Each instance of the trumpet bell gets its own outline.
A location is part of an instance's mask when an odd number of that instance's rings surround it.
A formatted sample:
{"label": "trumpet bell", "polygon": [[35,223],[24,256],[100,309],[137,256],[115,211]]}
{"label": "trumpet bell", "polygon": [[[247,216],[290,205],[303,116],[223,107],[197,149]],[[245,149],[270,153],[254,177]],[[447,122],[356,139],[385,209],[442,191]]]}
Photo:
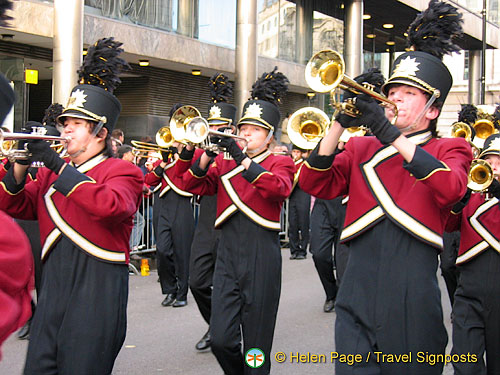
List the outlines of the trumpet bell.
{"label": "trumpet bell", "polygon": [[171,118],[170,123],[170,130],[175,140],[180,141],[185,140],[186,131],[186,127],[189,123],[192,120],[196,117],[201,117],[201,113],[193,106],[186,105],[179,108],[175,111]]}
{"label": "trumpet bell", "polygon": [[345,64],[342,57],[338,52],[331,50],[323,50],[316,53],[309,61],[305,69],[305,78],[310,88],[317,92],[321,92],[322,93],[331,91],[337,87],[343,79],[345,71]]}
{"label": "trumpet bell", "polygon": [[209,132],[209,126],[207,120],[200,116],[191,119],[185,128],[185,140],[193,144],[199,144],[205,141],[208,136]]}
{"label": "trumpet bell", "polygon": [[451,137],[454,137],[465,138],[469,143],[472,139],[472,132],[471,127],[467,124],[463,122],[457,122],[452,125],[451,130]]}
{"label": "trumpet bell", "polygon": [[494,178],[494,174],[492,168],[488,162],[482,159],[474,159],[471,164],[471,166],[468,175],[468,183],[467,187],[473,191],[478,192],[482,192],[486,191],[491,184]]}
{"label": "trumpet bell", "polygon": [[167,148],[171,146],[172,146],[175,141],[169,126],[162,126],[157,132],[155,138],[157,145],[161,147],[165,147]]}
{"label": "trumpet bell", "polygon": [[330,122],[329,118],[322,110],[312,107],[305,107],[293,113],[288,122],[287,127],[287,131],[291,142],[298,147],[308,150],[309,149],[313,149],[317,144],[325,135],[328,129]]}
{"label": "trumpet bell", "polygon": [[481,139],[485,139],[489,137],[489,136],[498,132],[495,128],[495,127],[492,121],[488,119],[479,119],[474,123],[473,127],[475,131],[477,137]]}

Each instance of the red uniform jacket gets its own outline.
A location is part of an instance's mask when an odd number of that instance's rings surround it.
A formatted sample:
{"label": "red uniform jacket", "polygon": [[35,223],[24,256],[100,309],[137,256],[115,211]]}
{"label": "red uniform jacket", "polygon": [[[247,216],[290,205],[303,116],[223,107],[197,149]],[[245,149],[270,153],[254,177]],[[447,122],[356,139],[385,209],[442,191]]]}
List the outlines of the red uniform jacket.
{"label": "red uniform jacket", "polygon": [[145,177],[145,181],[148,185],[155,186],[161,183],[159,197],[164,196],[169,190],[173,190],[178,194],[182,196],[188,197],[192,197],[192,194],[184,189],[182,179],[182,175],[177,173],[175,167],[178,162],[172,160],[166,165],[164,169],[160,167],[162,160],[159,160],[155,162],[153,171],[149,172]]}
{"label": "red uniform jacket", "polygon": [[39,221],[42,247],[42,259],[44,259],[63,234],[77,246],[89,254],[103,261],[114,263],[128,263],[130,233],[133,226],[132,220],[140,202],[143,182],[143,175],[139,168],[130,163],[120,159],[108,158],[101,154],[94,157],[76,168],[70,163],[59,176],[46,168],[40,168],[34,180],[24,185],[17,185],[10,170],[1,183],[0,196],[0,207],[16,218]]}
{"label": "red uniform jacket", "polygon": [[463,197],[466,191],[467,175],[472,157],[470,146],[462,139],[456,138],[440,139],[432,138],[429,130],[409,136],[410,141],[419,146],[411,163],[405,163],[403,158],[393,146],[384,146],[374,137],[353,137],[346,145],[345,151],[336,156],[331,167],[324,169],[316,168],[306,161],[299,177],[299,183],[302,189],[314,196],[324,199],[331,199],[341,195],[349,195],[344,228],[341,237],[342,242],[346,242],[362,233],[387,216],[410,234],[422,241],[438,248],[442,248],[442,233],[452,205]]}
{"label": "red uniform jacket", "polygon": [[459,252],[456,264],[461,264],[470,260],[481,253],[489,247],[500,252],[500,210],[499,201],[496,197],[485,201],[485,196],[480,193],[473,193],[469,201],[460,214],[456,215],[452,214],[446,226],[447,231],[451,231],[460,230],[461,234]]}
{"label": "red uniform jacket", "polygon": [[[234,160],[226,160],[222,154],[218,155],[215,160],[209,167],[206,174],[201,173],[196,163],[188,172],[183,174],[183,179],[186,190],[199,195],[213,195],[217,192],[217,213],[215,227],[217,228],[232,215],[239,210],[255,223],[269,229],[280,231],[280,215],[283,202],[290,194],[295,170],[294,163],[290,157],[274,155],[266,151],[252,158],[252,163],[248,171],[242,166],[237,166]],[[190,163],[185,161],[178,160],[182,163]]]}
{"label": "red uniform jacket", "polygon": [[31,315],[31,292],[34,286],[34,271],[33,258],[29,241],[21,227],[10,217],[0,210],[0,222],[2,223],[0,227],[0,345],[7,339],[9,335],[20,327],[24,325]]}

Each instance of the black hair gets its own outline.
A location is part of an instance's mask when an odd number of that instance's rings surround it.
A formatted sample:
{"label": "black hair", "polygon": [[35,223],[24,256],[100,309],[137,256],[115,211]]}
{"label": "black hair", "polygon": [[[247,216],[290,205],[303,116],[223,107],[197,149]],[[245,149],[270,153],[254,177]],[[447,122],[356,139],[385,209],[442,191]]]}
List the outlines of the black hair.
{"label": "black hair", "polygon": [[117,157],[121,159],[123,159],[123,157],[126,153],[131,152],[132,152],[132,147],[129,145],[122,145],[124,146],[120,146],[117,150]]}

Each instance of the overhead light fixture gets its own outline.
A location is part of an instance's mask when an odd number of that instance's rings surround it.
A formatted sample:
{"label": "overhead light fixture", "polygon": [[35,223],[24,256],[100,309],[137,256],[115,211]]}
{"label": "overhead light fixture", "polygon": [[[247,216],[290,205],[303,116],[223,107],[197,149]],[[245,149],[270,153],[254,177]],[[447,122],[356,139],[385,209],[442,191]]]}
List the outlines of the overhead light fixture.
{"label": "overhead light fixture", "polygon": [[391,29],[394,28],[394,25],[389,23],[385,24],[383,24],[383,28],[387,29]]}
{"label": "overhead light fixture", "polygon": [[192,69],[191,74],[196,76],[201,75],[201,70],[197,69]]}
{"label": "overhead light fixture", "polygon": [[149,60],[139,60],[139,66],[145,67],[150,65],[150,64]]}
{"label": "overhead light fixture", "polygon": [[372,39],[376,38],[376,34],[367,34],[366,36],[368,39]]}
{"label": "overhead light fixture", "polygon": [[388,40],[386,43],[387,45],[392,46],[396,44],[395,41],[391,40]]}
{"label": "overhead light fixture", "polygon": [[364,14],[363,17],[364,20],[367,20],[371,19],[371,15],[369,14]]}
{"label": "overhead light fixture", "polygon": [[311,99],[317,94],[314,92],[307,92],[307,94],[306,94],[309,99]]}

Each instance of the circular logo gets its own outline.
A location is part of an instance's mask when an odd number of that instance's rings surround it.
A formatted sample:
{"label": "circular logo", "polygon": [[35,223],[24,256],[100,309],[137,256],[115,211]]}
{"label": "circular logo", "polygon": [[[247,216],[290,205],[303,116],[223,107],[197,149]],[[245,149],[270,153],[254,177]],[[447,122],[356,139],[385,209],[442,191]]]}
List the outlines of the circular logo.
{"label": "circular logo", "polygon": [[261,349],[257,348],[252,348],[246,352],[245,357],[245,362],[248,366],[252,368],[256,368],[260,367],[264,364],[265,360],[265,356],[263,351]]}

